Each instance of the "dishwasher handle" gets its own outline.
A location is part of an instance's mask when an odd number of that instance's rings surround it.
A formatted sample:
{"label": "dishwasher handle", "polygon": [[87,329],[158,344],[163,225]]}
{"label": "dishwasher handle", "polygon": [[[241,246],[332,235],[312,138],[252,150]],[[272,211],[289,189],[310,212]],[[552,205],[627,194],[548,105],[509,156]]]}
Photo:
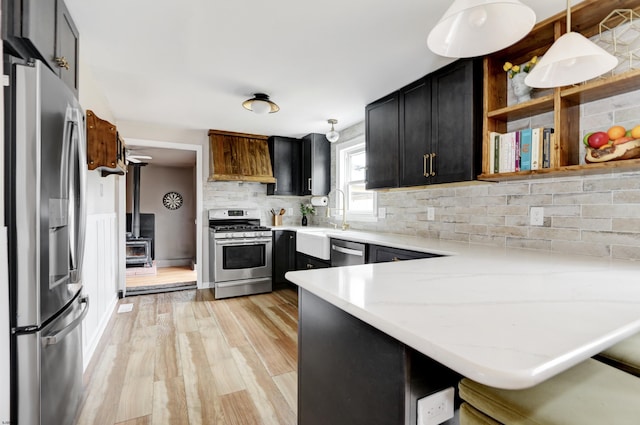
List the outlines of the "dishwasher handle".
{"label": "dishwasher handle", "polygon": [[345,254],[349,255],[360,256],[360,257],[364,256],[364,252],[360,250],[352,249],[339,246],[332,244],[332,250]]}

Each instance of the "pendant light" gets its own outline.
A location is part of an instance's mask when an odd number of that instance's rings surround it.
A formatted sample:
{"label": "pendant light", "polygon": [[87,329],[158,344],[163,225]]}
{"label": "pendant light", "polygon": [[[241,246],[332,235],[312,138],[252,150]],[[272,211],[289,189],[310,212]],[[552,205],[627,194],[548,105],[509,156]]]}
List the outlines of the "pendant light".
{"label": "pendant light", "polygon": [[274,113],[279,111],[279,106],[269,99],[269,95],[262,93],[255,93],[253,98],[247,100],[243,102],[242,106],[246,109],[255,113],[258,114]]}
{"label": "pendant light", "polygon": [[567,16],[566,33],[556,40],[546,53],[541,58],[525,79],[525,85],[536,88],[544,88],[559,87],[583,82],[601,75],[615,68],[618,64],[618,60],[612,55],[582,35],[571,31],[571,11],[570,0],[567,0]]}
{"label": "pendant light", "polygon": [[529,7],[523,4],[518,0],[455,0],[429,34],[427,41],[429,49],[438,55],[455,58],[483,56],[510,46],[528,34],[535,24],[536,20],[535,12]]}
{"label": "pendant light", "polygon": [[339,133],[334,129],[334,125],[338,123],[337,119],[329,119],[327,123],[331,124],[331,129],[326,135],[327,140],[331,143],[335,143],[339,138]]}

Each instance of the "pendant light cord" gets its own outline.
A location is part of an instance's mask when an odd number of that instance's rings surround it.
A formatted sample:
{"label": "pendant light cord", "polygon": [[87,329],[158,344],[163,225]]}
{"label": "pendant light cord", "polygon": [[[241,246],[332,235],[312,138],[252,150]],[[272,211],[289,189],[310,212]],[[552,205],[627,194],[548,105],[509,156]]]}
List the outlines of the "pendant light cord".
{"label": "pendant light cord", "polygon": [[571,5],[570,0],[567,0],[567,19],[566,17],[567,24],[566,33],[571,32]]}

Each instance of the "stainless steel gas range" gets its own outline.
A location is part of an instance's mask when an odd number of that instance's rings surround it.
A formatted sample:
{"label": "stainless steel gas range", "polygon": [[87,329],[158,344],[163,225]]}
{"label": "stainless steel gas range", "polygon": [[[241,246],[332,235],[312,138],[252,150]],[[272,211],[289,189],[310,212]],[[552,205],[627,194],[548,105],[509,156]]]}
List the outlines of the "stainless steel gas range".
{"label": "stainless steel gas range", "polygon": [[215,299],[268,292],[272,291],[272,233],[271,229],[260,224],[260,212],[255,209],[211,209],[208,214],[209,222],[210,279],[215,284]]}

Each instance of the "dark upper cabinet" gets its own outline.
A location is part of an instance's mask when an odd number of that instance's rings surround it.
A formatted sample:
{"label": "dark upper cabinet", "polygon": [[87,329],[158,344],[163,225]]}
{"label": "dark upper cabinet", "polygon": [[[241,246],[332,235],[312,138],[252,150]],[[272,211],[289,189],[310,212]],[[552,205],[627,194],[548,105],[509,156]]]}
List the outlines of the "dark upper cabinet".
{"label": "dark upper cabinet", "polygon": [[368,105],[365,110],[365,123],[366,151],[367,164],[366,175],[366,188],[371,189],[393,187],[397,187],[399,180],[398,153],[400,136],[399,123],[399,94],[396,92]]}
{"label": "dark upper cabinet", "polygon": [[78,72],[79,38],[77,29],[65,5],[63,0],[2,0],[3,17],[2,22],[2,34],[6,52],[26,59],[35,58],[42,60],[78,95]]}
{"label": "dark upper cabinet", "polygon": [[482,86],[481,61],[477,60],[460,60],[432,74],[432,134],[431,141],[432,153],[436,155],[432,160],[433,170],[432,183],[442,183],[475,180],[481,171],[482,147]]}
{"label": "dark upper cabinet", "polygon": [[330,163],[331,159],[330,144],[324,134],[313,133],[303,137],[301,142],[302,146],[301,195],[325,196],[330,192]]}
{"label": "dark upper cabinet", "polygon": [[77,94],[78,90],[78,74],[79,52],[79,34],[77,29],[66,6],[63,1],[59,0],[57,2],[56,39],[56,43],[55,64],[58,68],[58,74],[63,81]]}
{"label": "dark upper cabinet", "polygon": [[300,139],[277,136],[271,136],[268,140],[269,152],[274,176],[277,183],[267,185],[267,195],[298,196],[310,195],[319,196],[324,196],[328,194],[330,189],[330,146],[324,135],[313,133]]}
{"label": "dark upper cabinet", "polygon": [[482,96],[481,63],[478,59],[460,60],[424,77],[392,94],[367,106],[366,111],[367,175],[367,189],[405,187],[472,180],[480,173],[482,136],[481,127]]}
{"label": "dark upper cabinet", "polygon": [[296,270],[296,232],[289,230],[273,230],[273,254],[272,258],[273,264],[273,285],[284,285],[288,282],[285,278],[286,272]]}
{"label": "dark upper cabinet", "polygon": [[431,160],[430,154],[431,128],[432,113],[431,108],[431,79],[426,77],[400,90],[399,107],[399,115],[402,121],[400,127],[400,186],[416,186],[428,184],[430,180],[429,167]]}
{"label": "dark upper cabinet", "polygon": [[276,136],[270,136],[268,140],[269,153],[276,183],[267,184],[267,195],[297,196],[300,192],[301,182],[300,168],[301,148],[300,139]]}

